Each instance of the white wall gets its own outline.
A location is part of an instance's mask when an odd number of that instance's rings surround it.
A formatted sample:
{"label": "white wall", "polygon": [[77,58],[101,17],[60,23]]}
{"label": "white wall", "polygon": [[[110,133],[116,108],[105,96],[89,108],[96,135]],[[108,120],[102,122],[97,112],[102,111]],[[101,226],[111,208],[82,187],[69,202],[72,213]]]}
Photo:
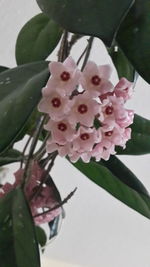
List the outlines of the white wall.
{"label": "white wall", "polygon": [[[64,197],[77,186],[78,189],[75,195],[65,207],[66,213],[66,218],[63,222],[60,234],[55,241],[48,246],[45,253],[46,257],[76,264],[77,266],[81,265],[89,267],[150,267],[150,261],[149,253],[150,247],[150,224],[148,220],[127,207],[103,190],[99,188],[75,169],[64,159],[58,158],[53,171],[53,176],[63,197]],[[17,0],[13,1],[7,0],[0,0],[0,15],[1,19],[0,28],[0,65],[5,65],[11,67],[15,65],[14,52],[15,42],[18,32],[27,20],[39,12],[37,5],[35,0]],[[130,107],[134,108],[136,112],[150,119],[150,110],[149,106],[150,92],[150,87],[139,78],[135,91],[134,99],[130,103]],[[144,183],[150,189],[150,155],[139,157],[122,156],[121,158]],[[96,41],[94,50],[91,58],[95,60],[97,63],[102,64],[110,60],[106,56],[106,52],[104,51],[100,42]],[[74,56],[76,59],[83,45],[86,41],[84,40],[80,46],[75,49]],[[12,164],[11,170],[15,169]],[[115,72],[114,79],[116,79]]]}

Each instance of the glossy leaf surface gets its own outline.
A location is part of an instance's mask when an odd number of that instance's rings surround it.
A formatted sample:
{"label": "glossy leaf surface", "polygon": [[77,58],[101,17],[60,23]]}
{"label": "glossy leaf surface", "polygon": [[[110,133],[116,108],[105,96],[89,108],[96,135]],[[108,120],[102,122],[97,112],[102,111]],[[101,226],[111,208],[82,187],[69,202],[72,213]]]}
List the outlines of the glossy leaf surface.
{"label": "glossy leaf surface", "polygon": [[150,41],[150,1],[148,0],[136,0],[135,3],[127,16],[124,21],[117,35],[117,40],[120,46],[136,70],[146,81],[150,83],[149,67],[150,57],[150,51],[149,47]]}
{"label": "glossy leaf surface", "polygon": [[16,44],[16,60],[18,64],[18,65],[23,64],[30,62],[43,60],[47,58],[55,48],[57,45],[60,39],[62,33],[62,29],[53,21],[48,18],[45,14],[38,14],[25,24],[23,28],[21,30],[18,36]]}
{"label": "glossy leaf surface", "polygon": [[79,161],[73,165],[92,181],[104,189],[116,198],[141,214],[148,218],[150,218],[150,198],[147,194],[140,193],[128,185],[126,184],[122,181],[121,180],[116,173],[114,173],[99,163],[94,162],[86,163],[81,162],[83,161]]}
{"label": "glossy leaf surface", "polygon": [[39,6],[43,12],[48,15],[68,31],[85,35],[90,35],[98,37],[102,39],[106,45],[110,45],[119,26],[124,17],[127,13],[134,1],[132,0],[114,0],[112,4],[112,0],[88,0],[90,1],[85,0],[79,1],[81,0],[75,0],[77,1],[71,0],[68,1],[64,0],[36,0]]}
{"label": "glossy leaf surface", "polygon": [[19,133],[37,104],[39,102],[41,95],[41,88],[45,85],[48,78],[48,73],[47,62],[35,62],[37,63],[26,64],[10,70],[1,73],[0,76],[0,127],[1,131],[0,132],[0,152],[7,148],[8,145],[10,145]]}

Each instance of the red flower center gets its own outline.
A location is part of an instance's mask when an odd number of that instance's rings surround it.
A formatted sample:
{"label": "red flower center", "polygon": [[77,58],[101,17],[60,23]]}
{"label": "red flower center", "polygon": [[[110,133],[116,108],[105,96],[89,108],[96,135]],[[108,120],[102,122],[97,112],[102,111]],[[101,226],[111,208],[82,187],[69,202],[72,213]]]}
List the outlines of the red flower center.
{"label": "red flower center", "polygon": [[88,133],[84,133],[80,135],[80,138],[85,141],[86,139],[87,141],[90,137]]}
{"label": "red flower center", "polygon": [[96,75],[92,77],[91,80],[92,84],[96,86],[98,86],[100,84],[101,80],[99,76],[97,75]]}
{"label": "red flower center", "polygon": [[114,107],[108,106],[105,111],[105,112],[107,115],[111,115],[112,114],[114,109],[112,108]]}
{"label": "red flower center", "polygon": [[52,99],[51,102],[53,106],[53,107],[57,108],[61,106],[61,102],[59,98],[56,97]]}
{"label": "red flower center", "polygon": [[64,123],[59,123],[58,125],[58,129],[61,131],[66,131],[67,129],[67,125]]}
{"label": "red flower center", "polygon": [[78,112],[82,114],[86,113],[88,110],[88,109],[87,105],[83,104],[82,104],[78,106]]}
{"label": "red flower center", "polygon": [[70,79],[70,75],[69,72],[64,71],[60,76],[63,82],[64,81],[68,81]]}
{"label": "red flower center", "polygon": [[113,133],[113,131],[107,131],[109,132],[105,132],[105,136],[109,136],[108,137],[112,135]]}

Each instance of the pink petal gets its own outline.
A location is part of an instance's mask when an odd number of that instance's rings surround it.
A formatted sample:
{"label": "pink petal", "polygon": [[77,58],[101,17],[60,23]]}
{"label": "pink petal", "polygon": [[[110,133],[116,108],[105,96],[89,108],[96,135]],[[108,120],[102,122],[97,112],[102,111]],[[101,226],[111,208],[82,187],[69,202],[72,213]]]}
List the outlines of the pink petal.
{"label": "pink petal", "polygon": [[112,68],[111,65],[107,64],[106,65],[102,65],[98,67],[100,75],[100,77],[105,78],[103,79],[108,80],[110,77],[112,72]]}

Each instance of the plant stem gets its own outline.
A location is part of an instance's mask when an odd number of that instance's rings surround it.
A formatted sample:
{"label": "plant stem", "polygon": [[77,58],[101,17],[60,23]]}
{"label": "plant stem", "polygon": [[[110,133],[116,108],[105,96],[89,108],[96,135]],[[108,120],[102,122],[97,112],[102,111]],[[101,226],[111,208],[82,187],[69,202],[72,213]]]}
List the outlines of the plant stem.
{"label": "plant stem", "polygon": [[39,216],[41,216],[53,211],[53,210],[57,209],[61,207],[68,202],[68,201],[74,194],[77,189],[76,187],[65,199],[50,209],[39,214],[37,214],[33,217],[35,218]]}
{"label": "plant stem", "polygon": [[34,154],[34,156],[37,161],[41,160],[41,159],[44,155],[46,151],[45,148],[46,143],[49,137],[50,137],[50,133],[48,133],[45,138],[41,146],[38,151]]}
{"label": "plant stem", "polygon": [[[30,202],[35,196],[36,198],[41,191],[43,185],[47,180],[49,176],[49,173],[52,168],[54,164],[55,159],[58,154],[58,152],[55,152],[49,155],[51,156],[51,161],[47,169],[46,171],[45,169],[45,171],[41,178],[41,181],[38,187],[36,193],[35,191],[29,200]],[[49,159],[48,160],[49,162]]]}
{"label": "plant stem", "polygon": [[65,29],[64,32],[64,33],[61,44],[58,54],[58,61],[62,62],[67,58],[68,54],[68,33]]}
{"label": "plant stem", "polygon": [[78,66],[81,60],[85,54],[88,48],[88,44],[82,53],[77,61],[77,64]]}
{"label": "plant stem", "polygon": [[34,134],[30,149],[27,159],[23,175],[22,187],[24,188],[24,187],[26,183],[29,178],[30,170],[30,164],[33,159],[33,154],[38,141],[39,137],[40,134],[46,119],[47,119],[47,115],[48,114],[44,115],[43,119],[39,122],[39,125],[38,125]]}
{"label": "plant stem", "polygon": [[24,159],[24,156],[27,148],[32,138],[32,135],[30,135],[26,143],[22,152],[23,157],[20,164],[20,168],[22,168],[23,163]]}
{"label": "plant stem", "polygon": [[88,46],[86,52],[85,58],[82,66],[81,71],[83,71],[84,67],[85,67],[87,62],[90,55],[91,49],[93,44],[94,38],[95,37],[90,37],[88,41]]}
{"label": "plant stem", "polygon": [[52,159],[51,157],[51,161],[47,169],[48,174],[51,170],[54,164],[56,158],[58,154],[58,153],[56,150],[53,154]]}

